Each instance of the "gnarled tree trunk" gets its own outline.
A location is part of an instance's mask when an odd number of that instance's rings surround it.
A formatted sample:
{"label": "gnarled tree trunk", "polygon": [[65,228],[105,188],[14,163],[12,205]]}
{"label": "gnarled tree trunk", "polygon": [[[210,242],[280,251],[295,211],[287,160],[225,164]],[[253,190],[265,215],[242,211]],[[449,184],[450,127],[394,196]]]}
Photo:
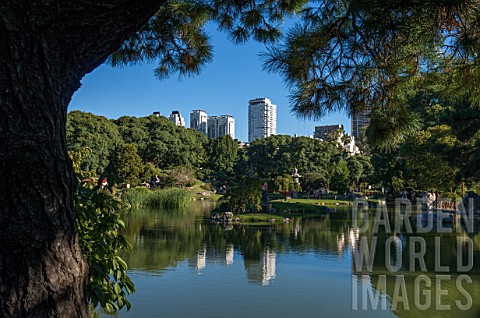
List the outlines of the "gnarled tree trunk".
{"label": "gnarled tree trunk", "polygon": [[81,254],[72,205],[75,179],[67,153],[65,135],[66,111],[72,95],[79,87],[81,78],[100,64],[130,35],[149,19],[160,6],[162,1],[155,0],[137,1],[130,0],[88,1],[62,0],[20,1],[2,0],[0,4],[0,317],[88,317],[88,309],[85,289],[88,267]]}

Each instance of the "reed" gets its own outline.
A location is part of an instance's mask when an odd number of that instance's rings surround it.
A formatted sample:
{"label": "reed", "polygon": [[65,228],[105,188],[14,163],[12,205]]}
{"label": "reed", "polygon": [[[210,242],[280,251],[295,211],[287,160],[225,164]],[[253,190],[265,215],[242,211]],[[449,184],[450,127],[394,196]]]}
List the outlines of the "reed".
{"label": "reed", "polygon": [[191,199],[189,191],[183,189],[175,188],[155,190],[152,191],[145,188],[126,189],[121,196],[122,201],[126,203],[132,208],[175,208],[187,206]]}

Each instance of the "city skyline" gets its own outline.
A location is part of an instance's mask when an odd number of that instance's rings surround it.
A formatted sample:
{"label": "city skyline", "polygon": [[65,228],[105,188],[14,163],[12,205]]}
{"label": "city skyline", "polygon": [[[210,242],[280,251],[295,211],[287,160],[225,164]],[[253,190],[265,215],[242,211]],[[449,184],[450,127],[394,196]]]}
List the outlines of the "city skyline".
{"label": "city skyline", "polygon": [[279,74],[268,73],[262,70],[262,62],[258,56],[260,52],[265,51],[264,45],[252,42],[241,46],[233,45],[224,34],[217,32],[215,28],[209,26],[208,31],[215,48],[215,55],[212,62],[208,63],[199,75],[178,80],[176,76],[162,81],[155,78],[153,71],[157,64],[147,63],[117,68],[104,64],[82,79],[82,87],[75,93],[68,110],[80,110],[90,112],[113,119],[123,116],[131,116],[142,117],[150,115],[154,111],[160,111],[162,115],[168,117],[172,110],[177,110],[186,117],[194,109],[204,109],[207,113],[232,115],[236,121],[235,135],[239,140],[248,141],[248,101],[259,96],[269,97],[277,106],[277,134],[312,136],[316,125],[343,124],[350,131],[350,120],[346,113],[333,113],[320,120],[302,120],[291,113],[290,94]]}

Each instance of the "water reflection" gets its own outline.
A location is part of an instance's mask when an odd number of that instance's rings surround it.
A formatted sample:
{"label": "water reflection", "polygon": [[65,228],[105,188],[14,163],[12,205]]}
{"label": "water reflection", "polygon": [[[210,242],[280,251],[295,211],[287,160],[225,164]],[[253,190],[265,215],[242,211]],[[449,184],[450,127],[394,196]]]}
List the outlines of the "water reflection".
{"label": "water reflection", "polygon": [[[361,232],[359,227],[353,226],[351,210],[337,208],[334,213],[323,216],[293,219],[290,223],[271,226],[261,226],[236,224],[228,227],[217,224],[210,224],[205,218],[213,208],[210,202],[197,202],[187,209],[170,211],[154,211],[144,210],[132,211],[125,216],[127,240],[133,244],[133,253],[122,255],[132,270],[163,275],[167,271],[173,271],[181,264],[187,264],[190,271],[200,274],[210,270],[221,275],[225,275],[218,268],[231,268],[243,263],[244,281],[254,285],[262,285],[279,294],[284,292],[272,288],[281,281],[294,285],[298,281],[302,281],[309,274],[298,269],[298,265],[312,261],[307,255],[315,255],[315,261],[333,270],[349,261],[349,271],[311,277],[312,289],[317,288],[315,279],[329,280],[330,284],[322,287],[347,304],[342,316],[357,316],[366,311],[362,307],[364,296],[369,301],[368,311],[373,309],[369,298],[379,297],[377,310],[381,316],[394,314],[400,317],[440,316],[477,317],[480,312],[479,289],[480,269],[480,239],[478,233],[407,233],[402,229],[396,232],[392,223],[392,233],[382,229],[377,233],[372,230]],[[362,248],[362,240],[370,249],[372,242],[376,240],[376,247],[372,254],[372,267],[358,265],[356,253]],[[463,252],[461,259],[464,264],[468,263],[470,249],[474,264],[473,268],[465,273],[457,273],[457,255]],[[314,308],[336,312],[340,309],[328,302],[321,302]],[[413,251],[418,252],[424,243],[424,269],[418,257],[412,262]],[[459,309],[458,302],[466,304],[468,292],[474,303],[466,310]],[[356,288],[356,297],[341,284],[353,277],[351,289]],[[471,283],[464,280],[459,283],[465,291],[458,287],[458,280],[463,274],[472,279]],[[438,311],[439,298],[440,305],[450,306],[450,310]],[[438,264],[449,268],[449,272],[439,272]],[[307,304],[302,314],[313,315],[315,311],[309,312]],[[438,274],[449,276],[438,283]],[[218,282],[215,288],[221,291],[222,286]],[[310,286],[302,285],[302,289],[309,290]],[[352,312],[356,300],[358,308]],[[430,300],[430,306],[421,306]],[[290,286],[282,285],[285,290]],[[323,275],[316,271],[314,275]],[[386,308],[381,308],[384,301]],[[474,242],[470,248],[469,241]]]}

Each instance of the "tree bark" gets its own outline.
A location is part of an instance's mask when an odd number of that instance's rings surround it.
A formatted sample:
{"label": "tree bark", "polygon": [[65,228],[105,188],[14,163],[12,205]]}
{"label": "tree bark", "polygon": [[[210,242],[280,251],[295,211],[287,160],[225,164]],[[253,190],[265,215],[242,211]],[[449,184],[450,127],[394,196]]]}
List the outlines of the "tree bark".
{"label": "tree bark", "polygon": [[20,1],[2,0],[0,4],[0,317],[88,317],[88,307],[85,290],[88,267],[81,253],[72,205],[75,182],[74,174],[67,154],[65,130],[67,107],[73,94],[80,86],[81,78],[102,63],[130,35],[143,25],[164,2],[156,0],[135,1],[131,0],[87,1],[64,0]]}

